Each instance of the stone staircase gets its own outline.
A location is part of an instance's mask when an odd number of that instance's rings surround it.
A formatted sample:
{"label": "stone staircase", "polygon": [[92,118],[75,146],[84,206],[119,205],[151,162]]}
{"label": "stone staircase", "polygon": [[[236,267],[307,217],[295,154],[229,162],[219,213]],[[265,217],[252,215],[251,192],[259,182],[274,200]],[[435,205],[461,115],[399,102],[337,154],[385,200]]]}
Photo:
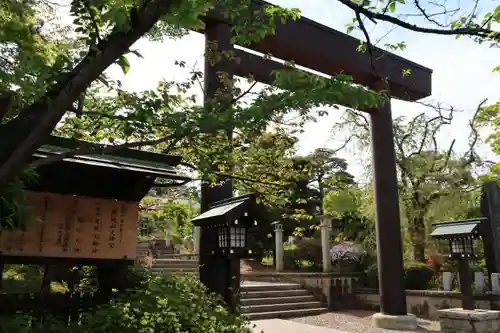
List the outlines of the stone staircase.
{"label": "stone staircase", "polygon": [[[240,312],[251,320],[284,318],[288,318],[317,315],[328,311],[327,307],[316,299],[310,292],[297,283],[269,282],[242,281],[240,292]],[[199,270],[198,255],[167,253],[161,250],[156,249],[156,258],[153,259],[152,271],[159,273],[185,273],[198,274]],[[137,254],[138,258],[145,256],[148,249],[145,245],[137,247]]]}
{"label": "stone staircase", "polygon": [[299,284],[291,283],[280,283],[258,282],[246,281],[242,283],[240,291],[240,310],[242,314],[247,316],[250,320],[287,318],[317,315],[328,311],[327,307],[323,304],[315,299],[316,298]]}
{"label": "stone staircase", "polygon": [[160,257],[153,260],[152,271],[156,272],[175,273],[193,273],[198,274],[199,268],[199,264],[197,256],[188,256],[176,254],[171,254]]}
{"label": "stone staircase", "polygon": [[136,255],[139,260],[145,257],[152,244],[154,247],[154,257],[152,265],[152,271],[160,273],[164,272],[167,273],[198,273],[199,264],[197,255],[187,254],[172,253],[172,249],[168,249],[161,246],[161,241],[143,242],[137,244]]}

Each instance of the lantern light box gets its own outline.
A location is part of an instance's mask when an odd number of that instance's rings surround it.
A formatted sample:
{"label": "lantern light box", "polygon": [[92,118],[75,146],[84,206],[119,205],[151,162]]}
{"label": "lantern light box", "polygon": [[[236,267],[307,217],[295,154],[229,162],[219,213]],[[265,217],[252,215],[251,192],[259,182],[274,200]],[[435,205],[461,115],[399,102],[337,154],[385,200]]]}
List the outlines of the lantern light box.
{"label": "lantern light box", "polygon": [[480,238],[479,228],[484,218],[479,218],[477,219],[463,220],[459,221],[443,222],[434,224],[435,228],[433,232],[429,235],[434,239],[448,240],[448,243],[451,259],[466,258],[470,258],[474,257],[473,244],[474,239]]}
{"label": "lantern light box", "polygon": [[213,204],[208,211],[203,213],[192,220],[193,225],[200,227],[203,233],[212,234],[214,241],[210,249],[200,249],[203,251],[209,250],[213,255],[221,255],[231,257],[238,257],[242,258],[255,256],[256,248],[255,231],[258,231],[263,219],[263,208],[256,203],[255,195],[250,194],[220,201]]}

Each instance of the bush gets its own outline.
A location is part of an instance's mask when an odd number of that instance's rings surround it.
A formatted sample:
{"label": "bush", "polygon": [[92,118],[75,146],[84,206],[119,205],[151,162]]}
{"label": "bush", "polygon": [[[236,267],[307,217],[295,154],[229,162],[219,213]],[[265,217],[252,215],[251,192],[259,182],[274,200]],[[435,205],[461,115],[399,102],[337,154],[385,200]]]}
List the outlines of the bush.
{"label": "bush", "polygon": [[433,270],[424,263],[418,262],[412,262],[405,264],[405,288],[411,290],[427,290],[429,287],[429,285],[435,274],[434,270]]}
{"label": "bush", "polygon": [[363,283],[364,286],[368,288],[372,288],[376,289],[379,288],[378,271],[378,267],[376,261],[370,264],[366,267],[365,272],[366,279]]}
{"label": "bush", "polygon": [[135,269],[131,272],[129,281],[133,284],[133,288],[125,293],[118,296],[108,304],[97,309],[94,314],[87,313],[83,315],[80,323],[68,327],[61,321],[49,318],[42,323],[37,322],[30,315],[22,314],[15,316],[0,316],[0,332],[19,333],[40,333],[44,332],[61,333],[146,333],[154,332],[169,333],[191,332],[196,333],[220,332],[225,333],[250,333],[249,324],[241,318],[230,314],[219,299],[207,293],[206,289],[195,276],[154,275],[142,269]]}
{"label": "bush", "polygon": [[[410,262],[406,263],[404,268],[405,272],[404,283],[405,281],[405,289],[410,290],[425,290],[429,289],[430,284],[433,279],[436,273],[424,263],[416,262]],[[379,284],[378,275],[378,266],[376,262],[374,262],[368,266],[365,271],[365,280],[363,281],[363,285],[369,288],[378,288],[378,282]]]}
{"label": "bush", "polygon": [[321,240],[316,238],[302,238],[293,245],[288,245],[284,246],[284,265],[286,269],[304,269],[316,271],[320,271],[322,266],[322,259]]}

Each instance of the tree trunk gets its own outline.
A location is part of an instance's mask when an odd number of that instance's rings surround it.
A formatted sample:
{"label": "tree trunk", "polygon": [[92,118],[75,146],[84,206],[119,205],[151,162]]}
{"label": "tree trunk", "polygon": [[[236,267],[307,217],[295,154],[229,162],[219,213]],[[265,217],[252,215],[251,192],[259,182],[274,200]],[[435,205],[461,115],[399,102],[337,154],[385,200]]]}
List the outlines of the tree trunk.
{"label": "tree trunk", "polygon": [[426,261],[426,252],[425,254],[426,246],[426,238],[425,221],[424,216],[414,216],[410,221],[411,223],[409,228],[411,233],[410,235],[411,241],[413,248],[413,257],[415,261],[424,262]]}

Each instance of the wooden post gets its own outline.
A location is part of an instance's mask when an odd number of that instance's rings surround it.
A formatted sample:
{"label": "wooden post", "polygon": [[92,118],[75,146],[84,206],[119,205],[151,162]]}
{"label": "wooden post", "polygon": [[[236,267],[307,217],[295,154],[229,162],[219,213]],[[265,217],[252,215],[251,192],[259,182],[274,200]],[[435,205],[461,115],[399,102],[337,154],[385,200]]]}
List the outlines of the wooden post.
{"label": "wooden post", "polygon": [[[240,286],[240,259],[229,259],[225,257],[214,257],[210,250],[217,242],[217,230],[202,229],[200,237],[200,252],[199,257],[200,269],[199,274],[200,280],[210,291],[220,295],[226,302],[231,310],[235,312],[237,299],[235,295]],[[214,108],[213,101],[215,97],[228,96],[232,100],[232,94],[221,80],[221,72],[227,73],[227,79],[232,80],[233,65],[230,59],[224,57],[217,62],[208,57],[214,53],[213,46],[217,46],[217,52],[231,52],[233,48],[231,37],[231,27],[220,21],[207,20],[205,30],[205,64],[204,87],[204,106],[208,112],[218,112]],[[201,191],[201,213],[207,211],[213,203],[225,199],[231,198],[233,190],[231,178],[219,177],[219,185],[213,186],[206,182],[202,182]],[[232,138],[232,128],[227,128],[227,135]],[[212,128],[201,128],[203,132],[210,133]],[[214,171],[217,166],[213,166]]]}
{"label": "wooden post", "polygon": [[[380,306],[382,314],[397,316],[407,315],[406,297],[404,283],[403,250],[400,219],[400,215],[396,161],[394,146],[394,136],[390,100],[384,105],[377,109],[369,110],[371,122],[372,163],[374,184],[375,213],[377,246],[377,257],[379,277]],[[372,88],[378,91],[388,89],[387,84],[382,80],[374,84]]]}
{"label": "wooden post", "polygon": [[462,294],[462,308],[466,310],[474,310],[474,300],[472,291],[471,280],[471,274],[469,268],[469,263],[468,258],[461,258],[458,260],[459,276],[460,291]]}

